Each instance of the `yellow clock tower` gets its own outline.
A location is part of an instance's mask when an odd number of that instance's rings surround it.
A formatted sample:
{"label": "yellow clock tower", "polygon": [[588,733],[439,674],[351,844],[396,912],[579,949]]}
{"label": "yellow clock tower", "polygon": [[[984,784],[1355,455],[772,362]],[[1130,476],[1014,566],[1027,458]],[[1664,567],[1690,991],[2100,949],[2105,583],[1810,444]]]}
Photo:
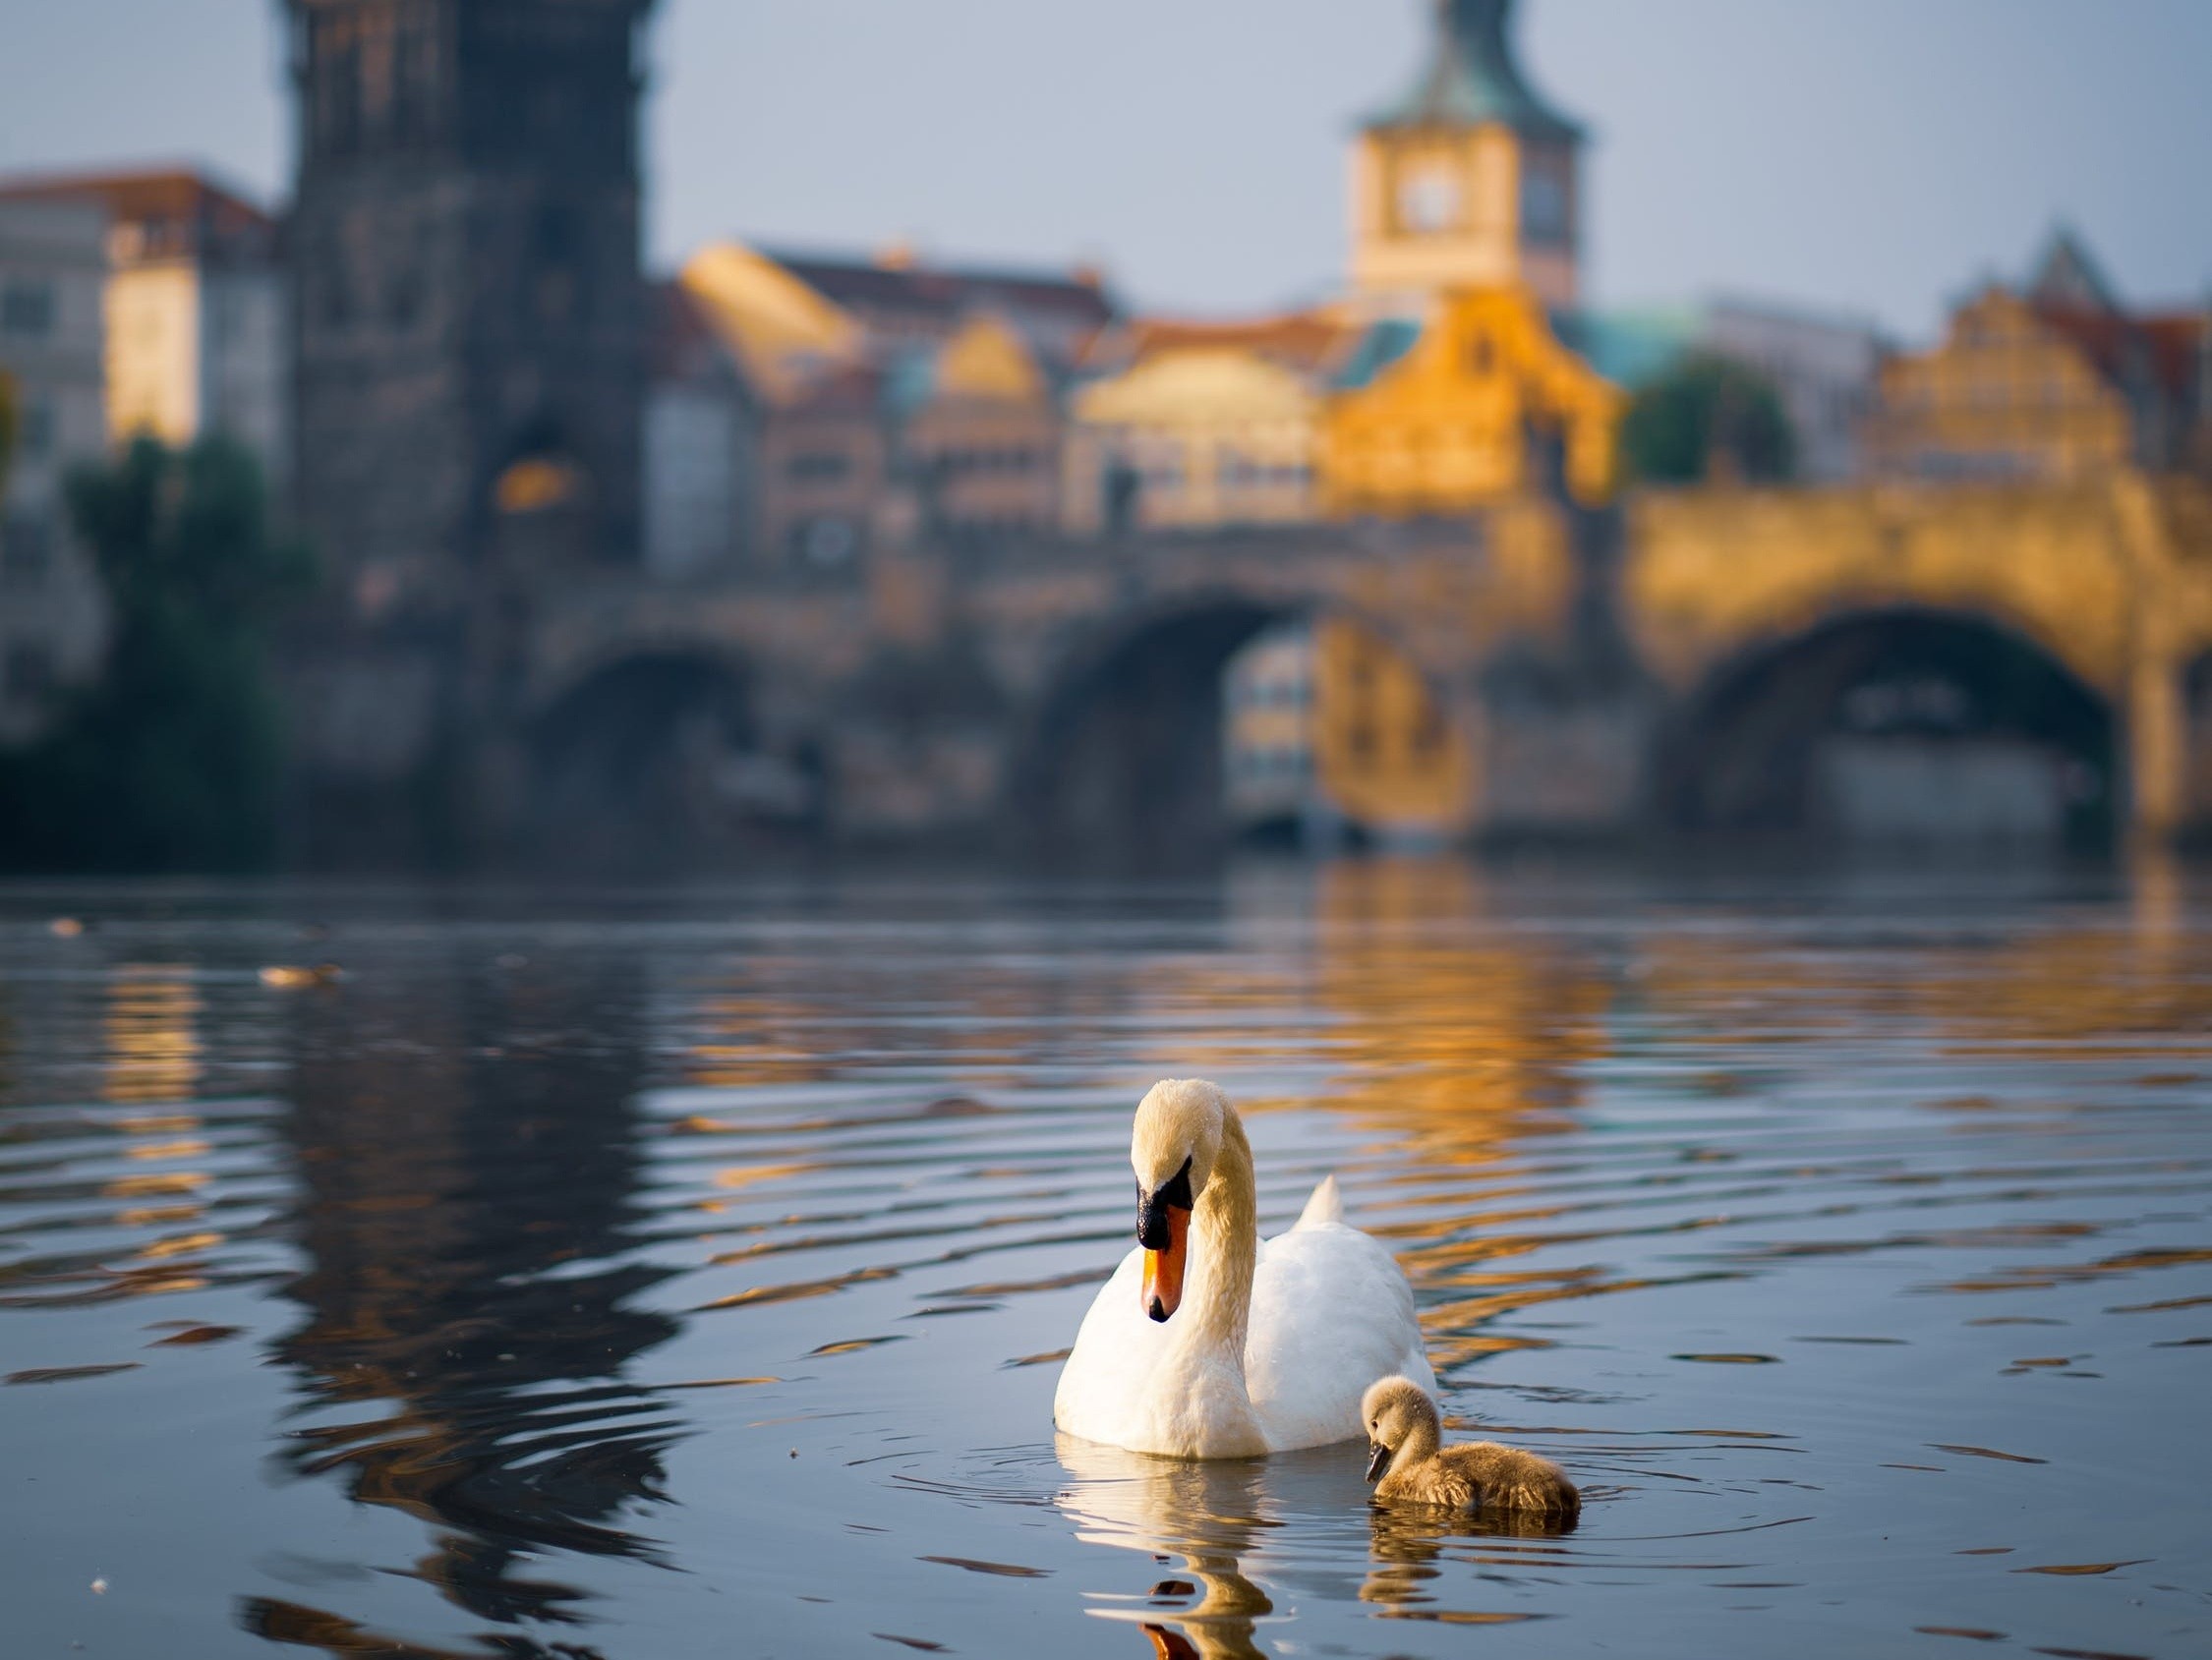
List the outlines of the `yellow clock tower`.
{"label": "yellow clock tower", "polygon": [[1549,311],[1570,311],[1577,301],[1580,126],[1548,105],[1525,81],[1511,51],[1511,0],[1433,0],[1437,23],[1429,60],[1409,92],[1365,122],[1355,146],[1352,183],[1353,287],[1379,310],[1425,315],[1443,290],[1525,284]]}

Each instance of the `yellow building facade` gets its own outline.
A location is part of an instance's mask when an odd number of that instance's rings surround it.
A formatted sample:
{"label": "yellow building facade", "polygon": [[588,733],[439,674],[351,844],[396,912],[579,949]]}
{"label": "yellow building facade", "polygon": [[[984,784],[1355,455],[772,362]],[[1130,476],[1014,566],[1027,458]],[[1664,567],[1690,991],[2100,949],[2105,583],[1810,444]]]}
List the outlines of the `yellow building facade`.
{"label": "yellow building facade", "polygon": [[2079,343],[2039,314],[2025,297],[1992,286],[1953,314],[1945,341],[1926,353],[1898,357],[1883,368],[1879,404],[1868,432],[1870,456],[1884,474],[1912,477],[2073,480],[2126,464],[2132,448],[2132,421],[2127,403]]}
{"label": "yellow building facade", "polygon": [[1246,830],[1276,824],[1324,827],[1346,824],[1382,842],[1440,844],[1466,830],[1475,790],[1473,752],[1420,673],[1372,631],[1346,617],[1326,616],[1266,631],[1236,657],[1225,676],[1225,806],[1233,823]]}
{"label": "yellow building facade", "polygon": [[1559,341],[1531,290],[1513,286],[1452,291],[1408,352],[1363,387],[1334,396],[1326,411],[1321,448],[1323,502],[1335,514],[1416,515],[1468,513],[1544,486],[1543,447],[1556,444],[1564,484],[1582,501],[1601,500],[1613,487],[1619,425],[1627,397]]}
{"label": "yellow building facade", "polygon": [[1073,399],[1064,472],[1064,524],[1074,534],[1094,535],[1111,528],[1161,529],[1302,521],[1314,514],[1313,474],[1323,398],[1303,374],[1253,350],[1223,346],[1167,349],[1145,358],[1126,372],[1083,387]]}
{"label": "yellow building facade", "polygon": [[928,384],[914,388],[914,402],[903,412],[900,438],[903,464],[921,490],[925,513],[932,523],[951,530],[1040,530],[1054,525],[1060,509],[1060,420],[1051,388],[1036,358],[1019,332],[997,317],[972,317],[922,366]]}
{"label": "yellow building facade", "polygon": [[1325,617],[1313,628],[1313,772],[1321,792],[1348,817],[1386,838],[1443,840],[1465,831],[1475,785],[1473,754],[1465,735],[1457,732],[1422,675],[1384,641],[1354,622]]}

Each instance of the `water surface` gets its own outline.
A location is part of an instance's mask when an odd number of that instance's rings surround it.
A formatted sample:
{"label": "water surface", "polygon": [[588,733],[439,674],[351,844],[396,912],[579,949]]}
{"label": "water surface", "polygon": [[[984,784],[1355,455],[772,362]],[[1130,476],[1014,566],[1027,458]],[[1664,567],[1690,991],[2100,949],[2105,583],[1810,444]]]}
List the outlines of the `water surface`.
{"label": "water surface", "polygon": [[[2175,871],[1766,881],[1377,863],[1240,870],[1217,884],[1153,887],[874,880],[642,893],[56,888],[0,892],[0,1588],[8,1655],[235,1656],[276,1645],[339,1655],[627,1657],[947,1653],[1077,1656],[1681,1653],[2194,1655],[2212,1650],[2212,906]],[[1557,1458],[1588,1495],[1572,1533],[1370,1517],[1356,1445],[1258,1462],[1190,1467],[1054,1440],[1049,1410],[1059,1355],[1132,1231],[1127,1119],[1144,1086],[1167,1074],[1214,1076],[1246,1109],[1271,1231],[1329,1170],[1411,1276],[1454,1422]],[[336,962],[336,984],[266,984],[262,968]]]}

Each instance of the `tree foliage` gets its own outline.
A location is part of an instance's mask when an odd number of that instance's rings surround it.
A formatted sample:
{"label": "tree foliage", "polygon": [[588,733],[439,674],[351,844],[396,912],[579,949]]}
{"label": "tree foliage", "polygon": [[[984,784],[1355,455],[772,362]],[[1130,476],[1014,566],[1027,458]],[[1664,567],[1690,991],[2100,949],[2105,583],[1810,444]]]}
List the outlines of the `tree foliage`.
{"label": "tree foliage", "polygon": [[1692,353],[1635,394],[1624,421],[1621,437],[1623,456],[1633,477],[1643,482],[1678,484],[1730,480],[1775,484],[1793,476],[1796,458],[1796,437],[1776,388],[1763,374],[1736,360],[1714,353]]}
{"label": "tree foliage", "polygon": [[106,669],[95,682],[66,697],[41,739],[0,759],[0,795],[12,808],[0,827],[0,865],[24,868],[121,871],[235,871],[266,865],[276,853],[283,753],[280,714],[268,665],[270,636],[281,613],[312,582],[312,563],[300,544],[272,535],[260,472],[252,455],[228,439],[206,438],[180,452],[143,437],[109,463],[79,470],[67,483],[68,505],[79,537],[94,553],[110,610]]}

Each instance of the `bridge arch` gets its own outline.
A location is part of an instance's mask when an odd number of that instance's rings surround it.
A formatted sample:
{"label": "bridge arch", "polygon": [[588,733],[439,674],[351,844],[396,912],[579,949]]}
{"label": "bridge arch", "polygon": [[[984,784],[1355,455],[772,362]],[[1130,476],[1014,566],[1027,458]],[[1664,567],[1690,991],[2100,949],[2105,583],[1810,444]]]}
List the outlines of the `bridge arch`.
{"label": "bridge arch", "polygon": [[2212,842],[2212,648],[2195,655],[2182,669],[2183,768],[2179,828],[2190,842],[2202,845]]}
{"label": "bridge arch", "polygon": [[1421,662],[1392,623],[1332,595],[1222,588],[1183,592],[1126,609],[1082,635],[1062,652],[1018,727],[1002,814],[1018,844],[1028,850],[1172,870],[1220,854],[1233,836],[1224,809],[1224,673],[1238,653],[1274,625],[1300,620],[1348,623],[1417,677],[1437,716],[1438,741],[1466,746],[1451,690]]}
{"label": "bridge arch", "polygon": [[804,746],[790,756],[772,754],[763,743],[757,676],[748,660],[714,646],[659,640],[580,664],[542,703],[524,732],[525,842],[543,864],[588,870],[693,868],[734,861],[783,830],[811,828],[821,808],[821,758]]}
{"label": "bridge arch", "polygon": [[2126,820],[2123,718],[2108,696],[2034,633],[1982,611],[1893,602],[1836,610],[1798,630],[1762,639],[1714,665],[1668,715],[1656,755],[1656,797],[1663,823],[1677,831],[1772,834],[1830,841],[2084,843],[2107,840]]}

